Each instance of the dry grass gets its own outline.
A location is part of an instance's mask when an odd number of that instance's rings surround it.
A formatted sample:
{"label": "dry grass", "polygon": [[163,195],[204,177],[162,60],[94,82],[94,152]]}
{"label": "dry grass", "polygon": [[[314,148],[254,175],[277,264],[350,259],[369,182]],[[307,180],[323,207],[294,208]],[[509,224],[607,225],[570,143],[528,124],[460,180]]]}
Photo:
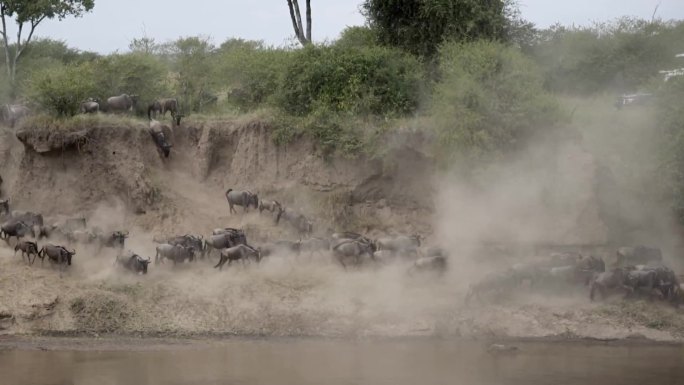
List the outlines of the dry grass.
{"label": "dry grass", "polygon": [[69,132],[78,131],[91,128],[108,127],[114,126],[122,128],[138,128],[147,124],[145,120],[131,116],[107,114],[100,113],[98,114],[77,115],[72,117],[57,117],[49,115],[38,115],[32,116],[23,121],[19,127],[20,130],[47,130],[53,132]]}

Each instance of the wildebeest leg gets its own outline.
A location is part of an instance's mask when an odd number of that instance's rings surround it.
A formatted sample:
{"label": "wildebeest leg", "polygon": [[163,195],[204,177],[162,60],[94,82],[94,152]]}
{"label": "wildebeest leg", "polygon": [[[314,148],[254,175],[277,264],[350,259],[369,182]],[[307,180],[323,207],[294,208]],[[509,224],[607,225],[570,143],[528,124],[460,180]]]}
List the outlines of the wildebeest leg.
{"label": "wildebeest leg", "polygon": [[215,268],[219,268],[219,270],[222,270],[222,267],[225,262],[224,256],[222,254],[219,261],[214,267]]}

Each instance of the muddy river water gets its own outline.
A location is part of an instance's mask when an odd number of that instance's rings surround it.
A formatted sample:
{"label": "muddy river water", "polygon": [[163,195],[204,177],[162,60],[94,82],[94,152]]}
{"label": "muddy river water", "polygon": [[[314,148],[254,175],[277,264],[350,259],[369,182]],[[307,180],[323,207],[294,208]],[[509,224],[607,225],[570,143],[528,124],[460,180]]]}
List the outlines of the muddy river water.
{"label": "muddy river water", "polygon": [[294,384],[361,384],[416,385],[423,384],[482,385],[486,384],[555,385],[571,384],[594,385],[684,385],[684,347],[671,345],[640,345],[549,342],[515,342],[516,351],[492,350],[487,343],[449,340],[424,339],[368,341],[312,340],[289,340],[231,340],[216,344],[185,347],[170,346],[149,350],[103,349],[48,350],[13,348],[0,350],[0,384],[24,385],[139,384]]}

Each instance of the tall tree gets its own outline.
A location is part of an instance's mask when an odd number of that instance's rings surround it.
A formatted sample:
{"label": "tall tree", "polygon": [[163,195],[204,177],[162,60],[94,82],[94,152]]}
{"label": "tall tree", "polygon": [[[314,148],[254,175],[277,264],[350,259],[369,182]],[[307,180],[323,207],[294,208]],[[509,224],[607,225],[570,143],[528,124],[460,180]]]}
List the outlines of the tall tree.
{"label": "tall tree", "polygon": [[303,25],[298,0],[287,0],[291,19],[296,37],[303,46],[308,45],[312,43],[311,37],[312,25],[311,11],[310,0],[306,0],[306,32],[304,31],[305,26]]}
{"label": "tall tree", "polygon": [[[6,67],[12,90],[15,85],[17,62],[30,42],[38,25],[46,19],[55,19],[61,20],[69,16],[78,17],[94,8],[94,0],[0,0],[0,19],[2,23],[1,37],[2,36],[5,53]],[[17,31],[15,43],[10,43],[8,28],[8,23],[12,19],[16,25]]]}
{"label": "tall tree", "polygon": [[505,8],[515,2],[511,0],[365,0],[362,6],[362,10],[370,25],[375,31],[381,43],[400,47],[420,56],[430,56],[436,53],[438,46],[445,40],[465,41],[483,38],[497,40],[505,37],[507,24]]}

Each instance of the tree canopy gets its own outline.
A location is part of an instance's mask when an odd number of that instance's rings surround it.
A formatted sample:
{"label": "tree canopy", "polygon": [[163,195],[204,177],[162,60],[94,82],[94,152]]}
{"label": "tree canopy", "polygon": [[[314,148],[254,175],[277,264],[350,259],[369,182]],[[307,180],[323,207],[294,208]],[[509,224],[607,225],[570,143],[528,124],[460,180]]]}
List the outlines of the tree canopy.
{"label": "tree canopy", "polygon": [[[39,24],[46,19],[57,19],[61,20],[69,16],[79,16],[93,9],[95,0],[1,0],[0,5],[0,17],[2,24],[2,29],[0,33],[3,39],[7,72],[11,84],[15,83],[17,61],[31,41],[35,31]],[[17,26],[17,40],[11,45],[7,29],[8,19],[13,19]]]}
{"label": "tree canopy", "polygon": [[471,41],[482,38],[496,40],[505,37],[507,27],[506,8],[509,2],[504,0],[365,0],[362,6],[362,10],[370,25],[376,32],[380,43],[399,47],[421,56],[431,56],[436,53],[439,45],[446,40]]}

